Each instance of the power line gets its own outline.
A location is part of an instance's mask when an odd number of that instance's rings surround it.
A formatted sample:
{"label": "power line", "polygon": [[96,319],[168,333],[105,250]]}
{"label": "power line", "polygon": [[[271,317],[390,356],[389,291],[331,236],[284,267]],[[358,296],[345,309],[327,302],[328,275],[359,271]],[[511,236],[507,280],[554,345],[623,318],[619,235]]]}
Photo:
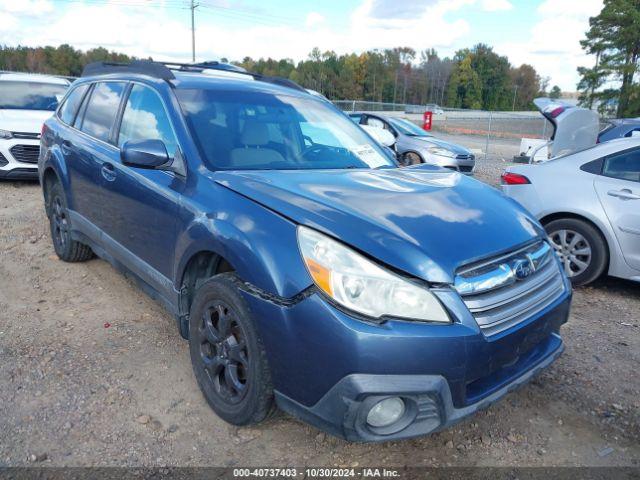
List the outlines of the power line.
{"label": "power line", "polygon": [[209,7],[202,5],[201,6],[205,8],[201,12],[201,13],[214,16],[218,18],[222,17],[234,20],[242,21],[254,24],[258,24],[268,26],[282,26],[299,27],[301,22],[286,23],[286,22],[268,18],[263,18],[259,15],[249,14],[245,12],[235,11],[214,11]]}
{"label": "power line", "polygon": [[278,15],[274,15],[259,11],[235,8],[228,7],[214,3],[212,0],[201,0],[201,3],[205,8],[218,10],[245,16],[264,20],[265,19],[270,19],[284,23],[290,23],[300,25],[300,21],[296,18]]}
{"label": "power line", "polygon": [[54,0],[54,2],[65,3],[74,3],[97,6],[100,5],[110,6],[131,7],[135,8],[146,7],[180,9],[186,9],[190,7],[181,0],[167,0],[160,3],[156,3],[150,0],[134,0],[130,1],[122,0]]}

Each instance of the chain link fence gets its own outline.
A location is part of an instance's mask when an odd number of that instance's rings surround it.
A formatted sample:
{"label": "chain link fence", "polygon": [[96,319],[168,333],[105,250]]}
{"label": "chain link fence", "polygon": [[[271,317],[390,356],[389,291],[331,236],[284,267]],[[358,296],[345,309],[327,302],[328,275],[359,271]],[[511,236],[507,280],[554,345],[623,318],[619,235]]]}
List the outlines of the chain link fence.
{"label": "chain link fence", "polygon": [[377,112],[401,116],[421,124],[423,119],[423,112],[428,111],[433,111],[433,130],[456,134],[478,135],[501,138],[511,138],[515,139],[528,138],[540,139],[547,138],[551,132],[548,123],[538,111],[510,112],[501,112],[444,108],[434,105],[417,105],[346,100],[332,102],[345,112],[361,111],[366,112]]}
{"label": "chain link fence", "polygon": [[476,174],[494,184],[498,182],[500,174],[506,166],[513,162],[514,158],[528,152],[520,150],[522,139],[531,139],[543,142],[548,141],[553,129],[548,121],[537,111],[505,112],[443,108],[436,105],[416,105],[346,100],[333,103],[345,112],[368,112],[400,117],[408,119],[421,126],[423,122],[424,111],[433,111],[432,130],[435,135],[444,140],[467,147],[476,155]]}

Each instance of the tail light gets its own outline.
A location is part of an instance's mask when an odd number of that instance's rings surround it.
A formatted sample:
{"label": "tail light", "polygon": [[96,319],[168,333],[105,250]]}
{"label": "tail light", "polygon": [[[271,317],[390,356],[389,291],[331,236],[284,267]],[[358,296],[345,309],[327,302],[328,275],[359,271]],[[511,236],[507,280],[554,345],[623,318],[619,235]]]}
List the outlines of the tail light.
{"label": "tail light", "polygon": [[529,179],[526,176],[510,172],[504,172],[501,177],[502,184],[507,185],[522,185],[531,183]]}
{"label": "tail light", "polygon": [[566,108],[562,106],[561,106],[552,110],[549,114],[550,117],[552,118],[556,118],[566,110]]}

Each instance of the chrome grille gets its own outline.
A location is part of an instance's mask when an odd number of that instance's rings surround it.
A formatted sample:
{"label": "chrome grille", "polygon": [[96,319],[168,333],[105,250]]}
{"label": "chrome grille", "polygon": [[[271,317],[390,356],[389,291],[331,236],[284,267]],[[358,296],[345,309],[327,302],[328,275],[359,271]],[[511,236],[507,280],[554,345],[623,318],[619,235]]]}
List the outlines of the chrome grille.
{"label": "chrome grille", "polygon": [[14,145],[10,150],[11,153],[18,162],[29,163],[37,163],[40,149],[38,145]]}
{"label": "chrome grille", "polygon": [[460,272],[456,278],[456,286],[465,304],[473,315],[484,334],[488,336],[499,333],[518,324],[543,310],[559,298],[565,289],[563,276],[554,257],[553,251],[545,241],[538,243],[492,260],[467,268]]}
{"label": "chrome grille", "polygon": [[475,158],[476,157],[472,154],[460,154],[456,156],[456,159],[463,160],[474,160]]}

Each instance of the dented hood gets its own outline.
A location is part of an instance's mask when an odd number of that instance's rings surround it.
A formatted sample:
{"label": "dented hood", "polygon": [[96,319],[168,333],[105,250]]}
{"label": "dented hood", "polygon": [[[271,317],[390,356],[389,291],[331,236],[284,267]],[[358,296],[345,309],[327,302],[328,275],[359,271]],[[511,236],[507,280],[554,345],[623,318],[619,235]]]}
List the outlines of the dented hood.
{"label": "dented hood", "polygon": [[273,171],[216,172],[211,174],[213,180],[299,223],[326,233],[392,267],[431,282],[451,283],[456,269],[462,264],[510,249],[542,235],[540,227],[523,209],[494,189],[462,175],[428,166],[416,168],[369,170]]}

